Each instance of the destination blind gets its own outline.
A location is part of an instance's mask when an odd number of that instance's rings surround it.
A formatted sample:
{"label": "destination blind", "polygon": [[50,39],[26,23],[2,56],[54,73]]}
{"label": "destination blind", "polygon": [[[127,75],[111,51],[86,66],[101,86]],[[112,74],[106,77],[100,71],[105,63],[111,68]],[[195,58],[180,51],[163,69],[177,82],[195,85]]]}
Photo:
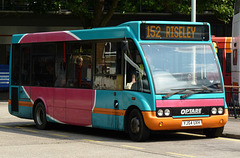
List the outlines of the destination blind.
{"label": "destination blind", "polygon": [[186,40],[193,41],[208,41],[209,39],[209,29],[208,25],[192,25],[164,24],[141,24],[141,39],[144,40],[181,40],[188,41]]}

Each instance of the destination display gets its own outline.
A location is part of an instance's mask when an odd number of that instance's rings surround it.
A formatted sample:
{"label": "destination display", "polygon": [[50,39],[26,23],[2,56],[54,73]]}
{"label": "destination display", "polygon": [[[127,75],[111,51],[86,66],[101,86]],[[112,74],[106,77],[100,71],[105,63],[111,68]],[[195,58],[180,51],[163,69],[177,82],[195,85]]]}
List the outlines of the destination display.
{"label": "destination display", "polygon": [[170,24],[141,24],[141,39],[144,40],[182,40],[187,41],[185,40],[194,41],[208,41],[209,39],[209,26],[207,25],[188,25]]}

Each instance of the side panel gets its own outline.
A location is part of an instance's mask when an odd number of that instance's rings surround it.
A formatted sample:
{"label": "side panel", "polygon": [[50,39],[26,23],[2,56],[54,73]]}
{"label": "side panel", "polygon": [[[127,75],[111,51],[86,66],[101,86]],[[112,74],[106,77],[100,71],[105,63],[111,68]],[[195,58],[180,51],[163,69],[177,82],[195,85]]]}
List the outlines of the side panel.
{"label": "side panel", "polygon": [[57,120],[61,122],[64,122],[66,119],[66,115],[65,111],[66,105],[66,89],[62,88],[55,88],[54,91],[53,112],[53,117]]}
{"label": "side panel", "polygon": [[66,121],[64,121],[68,124],[72,124],[77,125],[87,126],[92,124],[92,111],[94,100],[95,93],[94,90],[86,89],[66,89]]}
{"label": "side panel", "polygon": [[9,102],[9,112],[13,115],[23,118],[32,118],[32,109],[33,105],[30,98],[28,93],[27,90],[31,91],[29,87],[17,86],[11,86],[11,90]]}
{"label": "side panel", "polygon": [[[122,95],[122,91],[101,90],[100,90],[97,90],[96,93],[96,101],[92,116],[93,116],[93,120],[92,121],[93,127],[100,128],[116,130],[123,130],[123,123],[125,111],[123,109]],[[117,101],[118,105],[117,107],[114,106]]]}
{"label": "side panel", "polygon": [[[36,87],[32,87],[30,91],[27,93],[31,93],[31,99],[34,101],[38,100],[36,99],[41,99],[44,103],[46,107],[47,117],[48,115],[48,120],[50,121],[75,125],[88,126],[92,124],[92,110],[94,103],[94,98],[95,94],[94,90],[80,89],[72,89],[56,88]],[[29,87],[28,90],[30,90]]]}
{"label": "side panel", "polygon": [[54,88],[38,87],[31,87],[31,98],[33,101],[34,103],[37,99],[41,99],[44,103],[46,108],[46,110],[47,115],[53,116],[53,100],[54,92]]}
{"label": "side panel", "polygon": [[[96,93],[96,101],[95,106],[93,110],[93,127],[100,128],[110,129],[115,130],[124,130],[124,119],[126,111],[130,106],[135,106],[139,108],[140,110],[145,111],[155,111],[155,109],[151,94],[132,91],[115,91],[97,90]],[[116,100],[118,103],[118,107],[114,107]]]}

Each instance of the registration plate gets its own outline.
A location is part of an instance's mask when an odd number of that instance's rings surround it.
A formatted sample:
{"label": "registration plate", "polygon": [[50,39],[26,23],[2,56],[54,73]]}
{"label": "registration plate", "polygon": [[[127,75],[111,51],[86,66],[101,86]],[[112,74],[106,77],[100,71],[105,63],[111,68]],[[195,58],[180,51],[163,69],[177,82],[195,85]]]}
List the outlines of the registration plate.
{"label": "registration plate", "polygon": [[182,121],[182,125],[183,127],[190,126],[201,126],[202,125],[202,121],[200,120],[193,120],[191,121]]}

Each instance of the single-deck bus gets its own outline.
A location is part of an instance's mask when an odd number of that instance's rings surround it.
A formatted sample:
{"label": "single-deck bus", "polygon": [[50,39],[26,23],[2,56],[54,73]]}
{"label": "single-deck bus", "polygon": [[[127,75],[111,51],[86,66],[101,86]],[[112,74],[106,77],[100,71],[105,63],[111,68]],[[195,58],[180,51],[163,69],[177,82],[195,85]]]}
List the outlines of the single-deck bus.
{"label": "single-deck bus", "polygon": [[206,23],[151,21],[135,21],[124,23],[115,27],[98,28],[83,30],[23,34],[13,35],[12,40],[10,62],[11,79],[9,105],[9,112],[13,115],[23,118],[34,119],[37,128],[44,129],[48,127],[51,122],[123,131],[127,131],[133,141],[145,141],[149,136],[151,131],[176,130],[202,129],[207,137],[216,137],[220,135],[228,119],[228,110],[226,105],[221,70],[210,36],[210,25]]}

